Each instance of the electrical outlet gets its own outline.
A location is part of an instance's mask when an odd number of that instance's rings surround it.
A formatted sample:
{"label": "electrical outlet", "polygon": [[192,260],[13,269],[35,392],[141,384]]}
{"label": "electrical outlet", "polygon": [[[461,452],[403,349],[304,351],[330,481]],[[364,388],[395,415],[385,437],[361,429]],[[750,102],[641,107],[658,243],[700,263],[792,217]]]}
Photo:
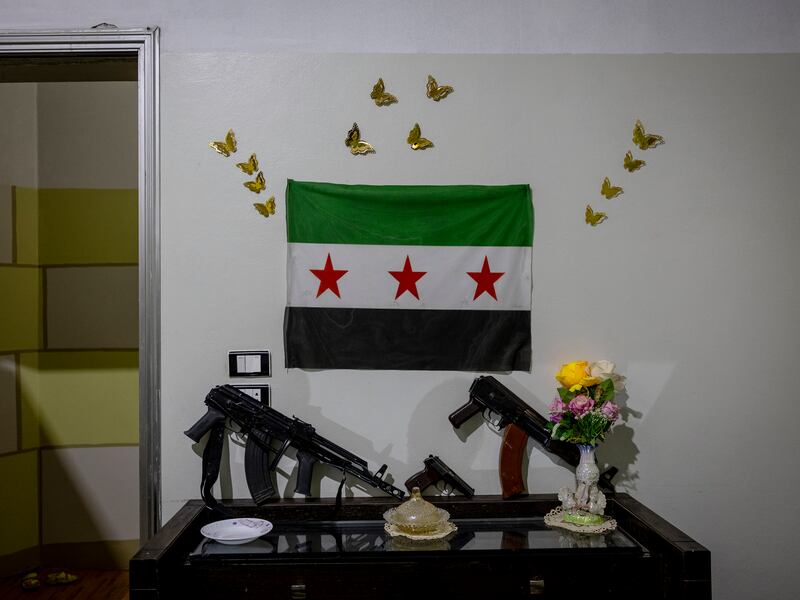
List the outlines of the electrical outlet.
{"label": "electrical outlet", "polygon": [[271,389],[269,384],[234,384],[233,387],[248,395],[266,405],[271,407]]}
{"label": "electrical outlet", "polygon": [[228,357],[229,377],[271,377],[271,366],[270,353],[267,349],[262,351],[230,351]]}

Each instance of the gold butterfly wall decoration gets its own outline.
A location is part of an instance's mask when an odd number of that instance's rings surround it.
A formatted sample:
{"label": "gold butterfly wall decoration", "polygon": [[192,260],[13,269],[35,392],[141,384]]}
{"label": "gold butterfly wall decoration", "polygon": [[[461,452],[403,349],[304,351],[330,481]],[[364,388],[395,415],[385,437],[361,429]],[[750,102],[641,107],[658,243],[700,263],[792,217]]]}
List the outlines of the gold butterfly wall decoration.
{"label": "gold butterfly wall decoration", "polygon": [[637,119],[634,127],[632,140],[641,150],[645,150],[653,148],[664,143],[664,138],[659,135],[646,133],[643,125],[640,120]]}
{"label": "gold butterfly wall decoration", "polygon": [[231,128],[227,133],[224,141],[213,141],[208,143],[210,147],[223,156],[228,157],[237,151],[237,144],[234,132]]}
{"label": "gold butterfly wall decoration", "polygon": [[395,96],[385,91],[385,85],[382,79],[380,77],[375,85],[374,85],[370,96],[374,101],[377,106],[387,106],[393,103],[399,102]]}
{"label": "gold butterfly wall decoration", "polygon": [[594,227],[608,219],[606,213],[598,211],[596,213],[588,203],[585,210],[585,222],[590,225]]}
{"label": "gold butterfly wall decoration", "polygon": [[361,140],[361,135],[357,123],[353,123],[353,127],[348,132],[345,141],[345,145],[350,148],[351,155],[363,155],[369,153],[374,153],[375,151],[374,147],[366,141]]}
{"label": "gold butterfly wall decoration", "polygon": [[418,123],[415,123],[407,138],[407,142],[413,150],[422,150],[434,146],[433,142],[421,136],[421,129]]}
{"label": "gold butterfly wall decoration", "polygon": [[243,183],[244,187],[245,187],[252,192],[258,194],[266,188],[265,178],[263,172],[259,171],[254,181],[248,181]]}
{"label": "gold butterfly wall decoration", "polygon": [[455,90],[453,87],[448,85],[439,86],[434,76],[428,75],[426,90],[427,88],[427,97],[437,102],[444,98]]}
{"label": "gold butterfly wall decoration", "polygon": [[249,175],[252,175],[258,171],[259,165],[257,157],[254,152],[250,157],[247,162],[237,163],[236,165],[240,170]]}
{"label": "gold butterfly wall decoration", "polygon": [[623,165],[626,170],[632,173],[642,168],[646,163],[644,160],[634,159],[631,151],[628,151],[624,158]]}
{"label": "gold butterfly wall decoration", "polygon": [[[252,153],[247,161],[236,163],[236,167],[246,174],[251,176],[257,172],[254,180],[244,182],[243,186],[253,193],[259,194],[266,189],[266,181],[263,172],[259,170],[259,162],[256,154]],[[214,150],[223,156],[228,157],[237,151],[237,143],[234,131],[231,128],[227,133],[223,141],[215,141],[209,142],[209,146]],[[267,218],[271,215],[275,214],[276,208],[275,198],[272,195],[268,200],[263,203],[253,203],[254,208],[263,216]]]}
{"label": "gold butterfly wall decoration", "polygon": [[275,214],[276,207],[275,202],[274,196],[271,196],[266,202],[262,203],[253,203],[254,208],[263,216],[267,218],[271,215]]}
{"label": "gold butterfly wall decoration", "polygon": [[622,194],[623,192],[623,188],[618,186],[612,186],[609,178],[606,176],[602,184],[600,193],[607,199],[612,199]]}

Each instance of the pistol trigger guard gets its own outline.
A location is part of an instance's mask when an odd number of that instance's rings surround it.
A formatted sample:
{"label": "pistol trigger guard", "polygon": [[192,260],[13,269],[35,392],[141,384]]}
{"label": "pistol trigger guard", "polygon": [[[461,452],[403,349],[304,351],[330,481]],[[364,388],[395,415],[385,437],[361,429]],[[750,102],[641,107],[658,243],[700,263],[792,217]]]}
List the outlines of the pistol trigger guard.
{"label": "pistol trigger guard", "polygon": [[448,483],[443,481],[438,481],[436,486],[439,491],[441,496],[445,497],[452,496],[454,491],[453,486]]}

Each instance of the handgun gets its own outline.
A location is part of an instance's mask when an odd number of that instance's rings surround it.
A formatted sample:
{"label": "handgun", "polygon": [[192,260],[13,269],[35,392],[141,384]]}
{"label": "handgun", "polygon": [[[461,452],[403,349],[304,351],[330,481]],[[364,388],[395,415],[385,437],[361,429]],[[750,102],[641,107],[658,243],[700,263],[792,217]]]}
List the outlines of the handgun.
{"label": "handgun", "polygon": [[411,477],[404,483],[409,492],[416,486],[422,491],[431,485],[442,485],[443,489],[440,488],[444,495],[448,495],[455,489],[468,498],[471,498],[474,494],[474,489],[470,486],[438,457],[431,454],[428,458],[424,459],[424,469]]}

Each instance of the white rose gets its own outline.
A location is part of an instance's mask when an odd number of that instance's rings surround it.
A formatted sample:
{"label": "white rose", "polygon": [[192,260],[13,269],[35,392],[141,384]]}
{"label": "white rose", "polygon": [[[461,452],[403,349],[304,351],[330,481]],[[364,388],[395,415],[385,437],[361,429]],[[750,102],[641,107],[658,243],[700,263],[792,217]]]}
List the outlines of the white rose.
{"label": "white rose", "polygon": [[613,362],[605,360],[600,360],[589,364],[589,369],[591,377],[598,377],[603,380],[609,379],[612,380],[615,392],[622,392],[625,388],[625,377],[614,372],[615,368],[615,364]]}

